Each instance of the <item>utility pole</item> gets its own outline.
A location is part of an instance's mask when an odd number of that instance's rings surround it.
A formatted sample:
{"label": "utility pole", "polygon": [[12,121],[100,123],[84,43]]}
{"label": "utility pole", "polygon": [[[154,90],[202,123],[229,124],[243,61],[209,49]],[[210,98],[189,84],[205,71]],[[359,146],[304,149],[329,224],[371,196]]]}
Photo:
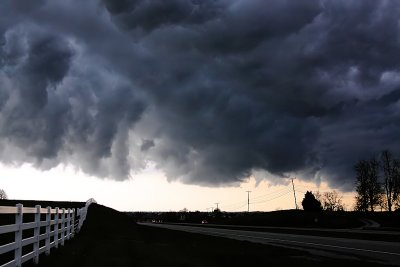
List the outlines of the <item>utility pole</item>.
{"label": "utility pole", "polygon": [[251,191],[246,191],[248,194],[248,213],[249,211],[249,195]]}
{"label": "utility pole", "polygon": [[217,206],[216,210],[217,209],[219,209],[218,206],[219,203],[215,203]]}
{"label": "utility pole", "polygon": [[290,178],[292,182],[293,191],[294,195],[295,206],[296,210],[298,209],[296,197],[294,184],[293,180],[297,178]]}

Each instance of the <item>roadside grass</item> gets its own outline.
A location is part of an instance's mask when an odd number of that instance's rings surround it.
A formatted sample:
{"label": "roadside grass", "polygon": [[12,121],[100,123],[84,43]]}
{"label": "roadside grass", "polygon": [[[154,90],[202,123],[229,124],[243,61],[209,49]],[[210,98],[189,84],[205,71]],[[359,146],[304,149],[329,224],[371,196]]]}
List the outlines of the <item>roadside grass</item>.
{"label": "roadside grass", "polygon": [[[343,259],[330,259],[320,256],[316,256],[302,251],[222,238],[149,227],[135,224],[131,217],[101,205],[94,204],[90,206],[87,218],[81,231],[75,238],[66,242],[65,246],[58,249],[53,250],[50,256],[41,256],[38,267],[91,266],[177,266],[257,266],[263,265],[274,266],[287,266],[291,265],[302,266],[337,266],[341,264],[347,266],[380,266],[376,264],[371,264],[366,262]],[[30,262],[23,266],[35,266]]]}

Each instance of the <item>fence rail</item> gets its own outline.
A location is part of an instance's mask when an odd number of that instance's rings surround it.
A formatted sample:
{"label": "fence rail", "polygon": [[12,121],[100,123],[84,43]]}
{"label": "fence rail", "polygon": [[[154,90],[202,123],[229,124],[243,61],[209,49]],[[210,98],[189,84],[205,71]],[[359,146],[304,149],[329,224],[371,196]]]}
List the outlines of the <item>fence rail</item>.
{"label": "fence rail", "polygon": [[[12,207],[0,206],[0,214],[15,214],[15,223],[7,225],[0,226],[0,234],[15,233],[15,237],[13,242],[0,246],[0,255],[14,251],[14,259],[0,266],[1,267],[21,267],[22,263],[32,259],[36,265],[39,261],[39,255],[43,253],[49,255],[52,247],[57,248],[75,235],[81,228],[86,218],[87,211],[90,204],[95,203],[94,199],[90,199],[83,208],[77,209],[63,209],[47,207],[42,209],[40,205],[33,207],[23,207],[22,203]],[[24,222],[23,218],[23,214],[34,214],[34,222]],[[33,229],[33,235],[23,239],[23,231]],[[22,252],[24,246],[33,245],[33,250],[24,254]],[[45,214],[45,220],[41,219]]]}

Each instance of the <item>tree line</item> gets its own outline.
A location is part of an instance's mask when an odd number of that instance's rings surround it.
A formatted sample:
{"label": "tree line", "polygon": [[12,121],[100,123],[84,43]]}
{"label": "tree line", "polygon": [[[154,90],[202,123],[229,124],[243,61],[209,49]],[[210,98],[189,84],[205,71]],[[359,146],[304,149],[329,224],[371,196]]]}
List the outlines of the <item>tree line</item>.
{"label": "tree line", "polygon": [[396,209],[400,208],[400,160],[394,157],[392,153],[386,150],[380,154],[379,158],[374,158],[367,160],[360,160],[354,166],[356,174],[356,199],[355,210],[360,211],[373,211],[378,207],[389,211],[390,213],[394,208]]}
{"label": "tree line", "polygon": [[[378,208],[391,212],[395,209],[400,209],[400,159],[394,157],[391,152],[385,150],[377,157],[372,158],[368,160],[360,160],[353,166],[356,174],[356,199],[354,210],[367,212],[368,211],[374,212]],[[324,210],[333,211],[341,211],[345,209],[342,203],[342,197],[335,191],[322,193],[322,195],[318,192],[314,194],[310,191],[307,191],[302,202],[303,209],[311,211],[320,211]]]}
{"label": "tree line", "polygon": [[321,193],[317,191],[314,195],[311,191],[307,191],[302,202],[303,209],[307,211],[323,211],[321,210],[330,211],[344,211],[345,209],[344,205],[342,201],[342,197],[337,191],[333,190],[333,191]]}

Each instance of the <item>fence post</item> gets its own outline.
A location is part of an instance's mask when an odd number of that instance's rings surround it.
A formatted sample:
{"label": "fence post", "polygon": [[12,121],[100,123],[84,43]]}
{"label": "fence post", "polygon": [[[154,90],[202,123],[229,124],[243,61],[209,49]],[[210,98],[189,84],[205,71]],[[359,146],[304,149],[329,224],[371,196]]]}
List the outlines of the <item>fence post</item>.
{"label": "fence post", "polygon": [[72,209],[71,220],[71,236],[73,239],[75,232],[75,208]]}
{"label": "fence post", "polygon": [[65,226],[65,208],[62,208],[62,212],[61,227],[61,245],[64,246],[65,238],[65,229],[66,231]]}
{"label": "fence post", "polygon": [[66,239],[69,240],[70,238],[70,224],[71,226],[70,222],[71,216],[70,212],[71,214],[71,210],[69,207],[67,210],[67,219],[66,223],[67,223],[66,231],[67,231],[66,235]]}
{"label": "fence post", "polygon": [[15,224],[17,225],[17,229],[15,233],[15,239],[16,247],[14,253],[15,266],[20,267],[21,267],[22,261],[21,263],[22,251],[22,233],[23,213],[23,205],[21,204],[17,204],[16,207],[17,207],[17,211],[15,219]]}
{"label": "fence post", "polygon": [[35,264],[38,264],[39,260],[39,245],[40,239],[39,241],[40,231],[40,225],[41,207],[40,205],[36,205],[35,208],[36,208],[35,219],[36,226],[34,229],[34,233],[35,241],[33,245],[34,256],[34,260],[33,258]]}
{"label": "fence post", "polygon": [[79,233],[80,227],[80,221],[82,210],[82,208],[78,208],[77,213],[77,218],[78,222],[77,225],[76,232]]}
{"label": "fence post", "polygon": [[46,237],[45,241],[46,251],[46,255],[49,255],[50,253],[50,248],[51,238],[50,234],[51,222],[51,207],[47,207],[46,220]]}
{"label": "fence post", "polygon": [[59,230],[59,209],[60,208],[56,207],[55,220],[54,233],[54,237],[55,247],[58,248]]}

